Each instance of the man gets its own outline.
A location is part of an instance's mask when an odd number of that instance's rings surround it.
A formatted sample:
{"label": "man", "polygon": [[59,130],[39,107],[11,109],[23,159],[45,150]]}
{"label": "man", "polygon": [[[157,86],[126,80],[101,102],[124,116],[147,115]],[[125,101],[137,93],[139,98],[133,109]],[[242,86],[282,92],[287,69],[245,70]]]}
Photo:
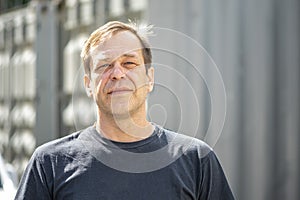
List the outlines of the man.
{"label": "man", "polygon": [[172,132],[146,120],[146,100],[148,93],[152,91],[154,80],[154,70],[151,64],[152,57],[147,37],[147,31],[143,31],[134,25],[130,25],[119,22],[109,22],[93,32],[86,42],[82,52],[82,57],[85,69],[84,82],[87,93],[95,102],[97,106],[97,120],[94,126],[41,146],[34,153],[22,178],[17,194],[15,199],[75,199],[82,200],[101,199],[128,200],[147,199],[151,200],[158,199],[167,200],[188,199],[234,199],[222,169],[213,151],[202,141]]}

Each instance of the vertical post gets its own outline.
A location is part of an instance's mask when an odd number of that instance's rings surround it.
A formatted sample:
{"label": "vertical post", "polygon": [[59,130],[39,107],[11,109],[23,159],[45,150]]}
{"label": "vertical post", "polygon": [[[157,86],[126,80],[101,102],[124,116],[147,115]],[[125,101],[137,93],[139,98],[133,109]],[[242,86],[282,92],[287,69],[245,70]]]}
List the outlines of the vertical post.
{"label": "vertical post", "polygon": [[36,47],[37,57],[36,65],[37,91],[37,99],[36,112],[37,112],[35,133],[37,141],[37,145],[40,145],[46,142],[54,139],[58,137],[59,126],[58,99],[58,57],[57,52],[58,27],[56,11],[56,5],[50,1],[39,1],[36,3],[37,27]]}

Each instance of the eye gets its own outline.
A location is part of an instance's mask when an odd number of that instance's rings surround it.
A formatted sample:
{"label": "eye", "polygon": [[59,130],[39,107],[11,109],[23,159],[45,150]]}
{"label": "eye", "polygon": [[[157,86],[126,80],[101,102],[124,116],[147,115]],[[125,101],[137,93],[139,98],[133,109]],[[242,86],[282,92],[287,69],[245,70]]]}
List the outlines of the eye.
{"label": "eye", "polygon": [[112,64],[107,63],[107,64],[100,65],[99,68],[105,68],[110,66]]}
{"label": "eye", "polygon": [[97,73],[103,73],[106,69],[110,67],[112,65],[109,63],[104,63],[106,64],[102,64],[96,67],[94,71]]}
{"label": "eye", "polygon": [[137,63],[128,61],[129,62],[124,62],[123,65],[127,68],[133,68],[137,66],[138,64]]}

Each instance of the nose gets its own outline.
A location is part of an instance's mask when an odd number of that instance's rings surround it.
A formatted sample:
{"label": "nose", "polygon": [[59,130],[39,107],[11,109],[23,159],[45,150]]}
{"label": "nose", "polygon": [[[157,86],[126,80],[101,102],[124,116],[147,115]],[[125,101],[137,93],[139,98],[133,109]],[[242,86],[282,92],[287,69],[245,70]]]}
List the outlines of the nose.
{"label": "nose", "polygon": [[119,80],[125,77],[125,73],[124,69],[120,64],[119,62],[115,62],[113,68],[111,69],[110,78],[110,79],[115,80]]}

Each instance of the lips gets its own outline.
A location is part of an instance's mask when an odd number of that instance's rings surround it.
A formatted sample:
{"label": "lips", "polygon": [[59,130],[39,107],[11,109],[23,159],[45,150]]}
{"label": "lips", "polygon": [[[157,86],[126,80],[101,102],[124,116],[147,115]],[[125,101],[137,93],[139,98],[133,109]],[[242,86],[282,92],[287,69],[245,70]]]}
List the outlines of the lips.
{"label": "lips", "polygon": [[107,93],[108,94],[123,94],[128,93],[134,91],[132,89],[124,87],[120,87],[122,88],[117,88],[109,89]]}

